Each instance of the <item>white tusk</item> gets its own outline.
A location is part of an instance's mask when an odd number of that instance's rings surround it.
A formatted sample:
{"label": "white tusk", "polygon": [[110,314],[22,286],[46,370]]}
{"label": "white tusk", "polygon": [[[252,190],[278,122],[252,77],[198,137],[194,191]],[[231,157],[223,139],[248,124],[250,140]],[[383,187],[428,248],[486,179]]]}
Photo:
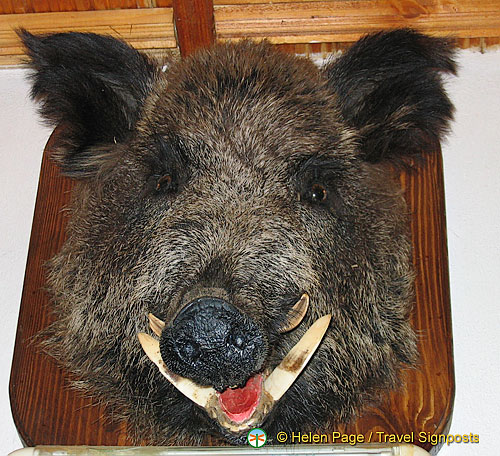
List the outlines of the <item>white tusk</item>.
{"label": "white tusk", "polygon": [[297,344],[293,347],[265,381],[264,386],[264,390],[271,395],[275,402],[282,397],[295,381],[317,349],[327,330],[332,316],[329,314],[318,319],[306,332]]}
{"label": "white tusk", "polygon": [[148,314],[150,328],[159,338],[165,326],[165,322],[164,322],[155,316],[151,313]]}
{"label": "white tusk", "polygon": [[163,376],[185,396],[198,405],[204,408],[208,406],[210,400],[216,392],[214,388],[210,387],[206,387],[198,385],[191,380],[171,372],[165,365],[161,357],[159,343],[157,340],[145,333],[139,333],[138,337],[142,347],[146,354],[154,364],[156,364]]}
{"label": "white tusk", "polygon": [[289,313],[289,319],[285,323],[279,330],[280,333],[285,333],[290,331],[296,328],[300,323],[303,319],[308,309],[309,303],[309,298],[308,294],[304,293],[296,304],[292,308]]}

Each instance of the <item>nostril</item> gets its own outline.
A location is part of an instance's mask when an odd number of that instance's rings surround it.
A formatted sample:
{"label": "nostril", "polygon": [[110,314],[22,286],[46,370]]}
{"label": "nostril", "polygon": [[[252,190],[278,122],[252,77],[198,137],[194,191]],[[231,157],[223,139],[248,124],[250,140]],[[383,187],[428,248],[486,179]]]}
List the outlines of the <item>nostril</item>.
{"label": "nostril", "polygon": [[200,347],[196,342],[192,341],[186,341],[180,345],[177,350],[180,357],[186,361],[190,362],[194,362],[199,358],[200,354]]}
{"label": "nostril", "polygon": [[234,334],[230,333],[228,337],[228,341],[227,339],[228,344],[233,346],[239,349],[243,349],[245,345],[245,341],[243,337],[239,334]]}
{"label": "nostril", "polygon": [[240,336],[236,336],[234,339],[234,345],[239,348],[243,348],[244,343],[244,339]]}

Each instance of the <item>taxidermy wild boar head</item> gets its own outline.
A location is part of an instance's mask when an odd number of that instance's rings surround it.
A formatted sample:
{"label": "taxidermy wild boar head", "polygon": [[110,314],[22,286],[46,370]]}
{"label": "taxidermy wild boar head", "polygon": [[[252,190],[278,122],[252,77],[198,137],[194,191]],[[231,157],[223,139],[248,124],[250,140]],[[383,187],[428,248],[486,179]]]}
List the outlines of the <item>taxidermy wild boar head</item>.
{"label": "taxidermy wild boar head", "polygon": [[73,33],[38,36],[20,31],[33,67],[33,93],[46,119],[65,128],[54,143],[55,157],[63,173],[77,180],[66,244],[50,264],[49,281],[58,320],[48,330],[47,347],[79,379],[79,386],[121,411],[142,438],[147,434],[154,444],[198,442],[207,434],[218,434],[238,443],[252,426],[263,426],[270,435],[348,421],[352,414],[382,391],[397,386],[401,369],[417,360],[415,336],[409,322],[412,300],[411,254],[403,198],[384,163],[399,163],[436,145],[448,125],[453,107],[443,90],[440,72],[455,72],[449,43],[407,29],[366,36],[340,57],[319,68],[306,59],[280,53],[267,43],[244,42],[219,45],[179,61],[172,59],[159,63],[111,37]]}

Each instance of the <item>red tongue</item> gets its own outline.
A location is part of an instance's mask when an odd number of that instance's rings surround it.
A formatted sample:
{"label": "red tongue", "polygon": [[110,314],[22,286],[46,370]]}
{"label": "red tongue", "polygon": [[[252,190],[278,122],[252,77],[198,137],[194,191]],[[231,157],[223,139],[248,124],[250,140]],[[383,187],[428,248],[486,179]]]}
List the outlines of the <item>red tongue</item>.
{"label": "red tongue", "polygon": [[237,388],[233,389],[227,388],[223,393],[219,394],[219,403],[222,409],[233,422],[239,423],[244,421],[252,415],[256,408],[260,400],[262,389],[262,384],[263,380],[262,375],[258,374],[249,379],[243,388]]}

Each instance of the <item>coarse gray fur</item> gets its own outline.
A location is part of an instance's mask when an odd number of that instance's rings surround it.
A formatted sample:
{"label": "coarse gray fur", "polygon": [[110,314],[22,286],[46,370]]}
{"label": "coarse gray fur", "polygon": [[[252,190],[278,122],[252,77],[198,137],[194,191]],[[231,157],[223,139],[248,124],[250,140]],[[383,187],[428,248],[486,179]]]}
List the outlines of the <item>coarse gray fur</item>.
{"label": "coarse gray fur", "polygon": [[[164,67],[116,40],[89,34],[34,35],[20,31],[33,63],[33,95],[41,102],[43,115],[52,123],[65,123],[65,130],[56,143],[56,157],[64,173],[76,179],[66,243],[50,264],[49,283],[57,320],[47,331],[46,347],[73,375],[79,388],[104,402],[128,420],[135,434],[156,444],[201,442],[205,434],[225,434],[203,411],[172,387],[143,353],[136,334],[148,331],[148,312],[169,323],[186,303],[208,293],[227,301],[253,320],[268,340],[262,369],[275,367],[317,318],[332,313],[330,328],[309,365],[262,425],[271,437],[278,431],[299,431],[347,422],[367,403],[400,384],[401,370],[417,362],[416,337],[409,320],[413,299],[413,277],[406,205],[386,162],[400,162],[437,144],[451,117],[452,107],[441,85],[440,72],[455,72],[450,45],[444,40],[428,38],[410,30],[399,30],[366,37],[342,56],[319,69],[308,60],[278,52],[267,43],[242,42],[215,46],[182,60],[169,59]],[[282,335],[278,331],[290,309],[304,291],[310,295],[311,306],[299,328]]]}

